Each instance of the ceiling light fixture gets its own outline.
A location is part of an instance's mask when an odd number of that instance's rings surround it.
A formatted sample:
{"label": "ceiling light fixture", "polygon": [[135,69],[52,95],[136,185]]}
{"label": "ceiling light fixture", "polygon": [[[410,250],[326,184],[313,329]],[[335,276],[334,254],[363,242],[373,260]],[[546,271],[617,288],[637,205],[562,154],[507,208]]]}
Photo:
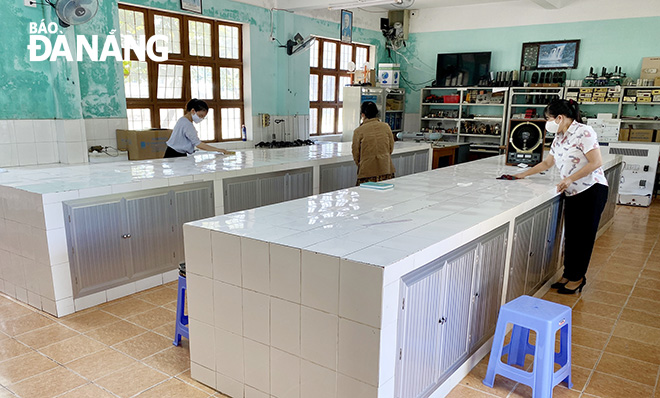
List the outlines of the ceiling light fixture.
{"label": "ceiling light fixture", "polygon": [[330,4],[328,8],[330,10],[336,10],[354,8],[374,6],[383,5],[399,5],[403,4],[403,0],[357,0],[347,2]]}

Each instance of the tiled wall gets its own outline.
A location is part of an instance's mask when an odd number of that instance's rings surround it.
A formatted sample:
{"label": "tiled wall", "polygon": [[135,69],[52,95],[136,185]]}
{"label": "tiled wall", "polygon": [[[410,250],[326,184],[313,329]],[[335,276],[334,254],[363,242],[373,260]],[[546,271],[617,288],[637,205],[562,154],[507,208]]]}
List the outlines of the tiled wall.
{"label": "tiled wall", "polygon": [[[230,396],[236,397],[253,394],[266,397],[296,396],[307,397],[330,397],[377,397],[393,391],[396,338],[396,321],[381,319],[384,303],[384,292],[394,297],[399,292],[383,290],[383,268],[354,262],[316,253],[186,225],[184,231],[188,277],[192,377]],[[386,312],[397,313],[390,308]]]}
{"label": "tiled wall", "polygon": [[24,166],[41,164],[62,163],[82,163],[87,162],[87,140],[85,134],[84,124],[81,119],[75,120],[0,120],[0,167]]}
{"label": "tiled wall", "polygon": [[[297,139],[304,140],[309,139],[309,115],[278,116],[270,115],[270,125],[267,127],[262,127],[261,116],[253,116],[253,122],[254,130],[252,136],[255,145],[261,141],[270,142],[274,140],[279,141],[293,141]],[[283,122],[275,123],[278,120],[283,120]],[[248,131],[248,138],[251,136]]]}
{"label": "tiled wall", "polygon": [[88,148],[92,146],[108,146],[116,148],[117,144],[116,134],[116,130],[121,129],[128,129],[128,120],[124,118],[98,118],[94,119],[85,119],[84,122]]}

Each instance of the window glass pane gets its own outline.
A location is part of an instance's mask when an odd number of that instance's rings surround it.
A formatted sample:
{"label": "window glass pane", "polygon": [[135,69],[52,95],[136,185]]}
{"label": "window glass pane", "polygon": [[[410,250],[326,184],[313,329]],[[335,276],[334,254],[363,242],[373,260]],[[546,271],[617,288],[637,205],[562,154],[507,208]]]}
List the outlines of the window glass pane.
{"label": "window glass pane", "polygon": [[322,134],[330,134],[335,132],[335,108],[322,108],[321,131]]}
{"label": "window glass pane", "polygon": [[207,115],[202,122],[196,125],[196,126],[200,140],[205,141],[216,141],[215,132],[215,121],[214,110],[213,108],[209,108]]}
{"label": "window glass pane", "polygon": [[190,55],[194,56],[211,57],[211,24],[197,21],[189,21],[189,47]]}
{"label": "window glass pane", "polygon": [[309,129],[310,135],[314,135],[318,134],[318,109],[316,108],[312,108],[310,109],[309,122]]}
{"label": "window glass pane", "polygon": [[167,129],[172,129],[175,125],[178,120],[184,115],[183,109],[180,108],[176,109],[159,109],[160,123],[160,128]]}
{"label": "window glass pane", "polygon": [[240,84],[240,69],[236,68],[220,68],[220,99],[227,100],[236,100],[241,99]]}
{"label": "window glass pane", "polygon": [[319,76],[317,75],[311,74],[310,77],[310,101],[314,102],[318,101],[319,81]]}
{"label": "window glass pane", "polygon": [[323,76],[323,101],[334,102],[335,100],[336,85],[335,84],[336,80],[335,76]]}
{"label": "window glass pane", "polygon": [[239,57],[239,32],[237,27],[228,26],[224,25],[219,25],[219,58],[238,59]]}
{"label": "window glass pane", "polygon": [[150,109],[127,109],[128,127],[131,130],[143,130],[152,128],[151,122],[151,118]]}
{"label": "window glass pane", "polygon": [[157,98],[162,99],[180,99],[182,96],[183,65],[160,64],[158,72],[158,81]]}
{"label": "window glass pane", "polygon": [[324,41],[323,56],[323,67],[328,69],[332,69],[336,68],[336,43]]}
{"label": "window glass pane", "polygon": [[340,76],[339,79],[339,97],[338,102],[343,102],[343,94],[344,88],[345,86],[349,86],[351,83],[351,77],[349,76]]}
{"label": "window glass pane", "polygon": [[159,15],[154,15],[155,35],[163,35],[169,38],[168,47],[169,53],[177,54],[181,54],[180,27],[180,22],[179,18],[168,17]]}
{"label": "window glass pane", "polygon": [[319,56],[319,40],[315,40],[310,49],[310,67],[314,68],[318,68],[319,64],[318,60]]}
{"label": "window glass pane", "polygon": [[223,108],[221,111],[222,139],[241,139],[241,130],[242,126],[241,119],[241,108]]}
{"label": "window glass pane", "polygon": [[339,108],[338,111],[338,129],[337,127],[338,133],[342,133],[343,131],[343,108]]}
{"label": "window glass pane", "polygon": [[340,69],[343,70],[349,70],[349,63],[353,60],[352,57],[353,47],[349,45],[346,45],[342,44],[340,50]]}
{"label": "window glass pane", "polygon": [[126,98],[149,98],[149,89],[148,66],[147,62],[135,61],[131,61],[124,63],[124,80],[125,84]]}
{"label": "window glass pane", "polygon": [[355,61],[357,69],[363,69],[365,64],[369,61],[367,55],[368,51],[367,48],[363,47],[356,47],[356,61]]}
{"label": "window glass pane", "polygon": [[213,84],[212,67],[200,66],[190,66],[190,75],[191,73],[190,81],[192,98],[205,99],[213,99]]}
{"label": "window glass pane", "polygon": [[132,36],[137,44],[140,36],[145,37],[146,35],[145,30],[144,13],[140,12],[122,9],[119,9],[120,30],[122,37],[122,46],[124,45],[123,38],[124,35],[128,36]]}

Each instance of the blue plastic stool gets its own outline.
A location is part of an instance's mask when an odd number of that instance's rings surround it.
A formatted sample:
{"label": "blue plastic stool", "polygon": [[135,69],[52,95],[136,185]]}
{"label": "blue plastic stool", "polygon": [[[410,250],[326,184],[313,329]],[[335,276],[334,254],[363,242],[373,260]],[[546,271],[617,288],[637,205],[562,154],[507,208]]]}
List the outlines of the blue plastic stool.
{"label": "blue plastic stool", "polygon": [[[566,381],[568,387],[572,389],[571,374],[571,308],[566,306],[528,296],[521,296],[501,307],[486,375],[483,383],[492,389],[496,373],[500,375],[531,387],[533,391],[533,398],[550,398],[554,387],[562,381]],[[533,370],[529,372],[510,365],[524,366],[525,358],[529,353],[534,356]],[[510,344],[503,346],[508,322],[513,324],[513,329]],[[560,328],[560,352],[555,354],[555,335]],[[536,332],[536,346],[529,343],[529,333],[531,329]],[[501,357],[508,354],[507,364],[502,362]],[[554,367],[555,363],[559,364],[562,368],[555,372]]]}
{"label": "blue plastic stool", "polygon": [[182,337],[189,339],[188,316],[184,315],[185,303],[185,296],[187,288],[186,276],[179,275],[178,282],[178,290],[177,309],[176,314],[175,337],[172,345],[178,346],[180,343]]}

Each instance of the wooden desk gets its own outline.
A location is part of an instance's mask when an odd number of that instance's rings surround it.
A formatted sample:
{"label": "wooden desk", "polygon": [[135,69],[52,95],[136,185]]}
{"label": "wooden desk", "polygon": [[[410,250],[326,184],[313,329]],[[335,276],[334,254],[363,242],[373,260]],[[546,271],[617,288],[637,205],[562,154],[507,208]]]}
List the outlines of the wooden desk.
{"label": "wooden desk", "polygon": [[[432,169],[436,169],[442,167],[451,166],[455,164],[456,150],[460,147],[457,145],[450,146],[438,147],[433,147],[433,158]],[[446,157],[446,164],[440,165],[440,160]]]}

